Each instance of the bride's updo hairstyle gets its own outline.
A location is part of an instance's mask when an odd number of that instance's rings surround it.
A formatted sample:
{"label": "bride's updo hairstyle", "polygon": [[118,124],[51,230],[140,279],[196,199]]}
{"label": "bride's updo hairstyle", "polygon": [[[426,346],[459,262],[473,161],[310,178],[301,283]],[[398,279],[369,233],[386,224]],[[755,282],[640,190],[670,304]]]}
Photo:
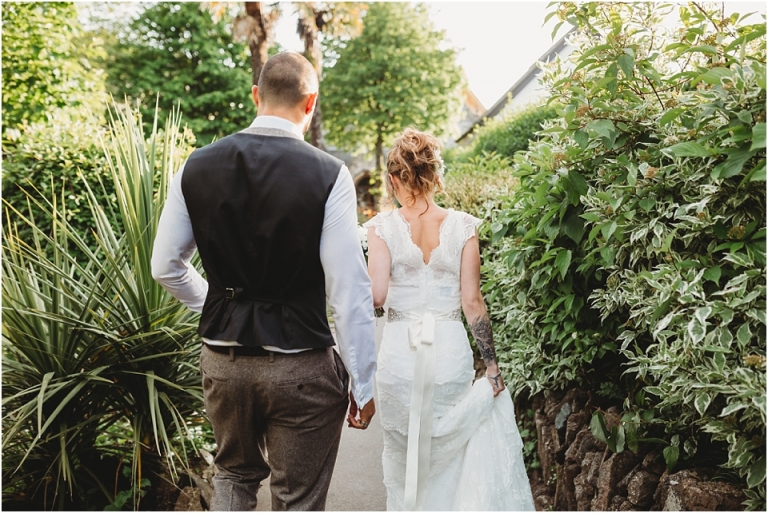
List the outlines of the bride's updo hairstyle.
{"label": "bride's updo hairstyle", "polygon": [[418,131],[412,128],[407,128],[395,141],[393,146],[387,157],[386,169],[383,173],[387,194],[384,204],[388,206],[394,202],[395,192],[391,177],[396,176],[404,187],[409,199],[425,196],[431,193],[444,192],[442,177],[443,171],[443,162],[440,155],[440,143],[433,135]]}

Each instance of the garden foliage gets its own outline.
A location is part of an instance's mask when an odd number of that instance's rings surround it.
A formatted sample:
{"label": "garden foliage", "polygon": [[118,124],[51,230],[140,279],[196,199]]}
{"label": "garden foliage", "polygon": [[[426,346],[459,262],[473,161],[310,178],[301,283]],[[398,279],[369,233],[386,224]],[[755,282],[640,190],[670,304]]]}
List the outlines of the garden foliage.
{"label": "garden foliage", "polygon": [[[81,172],[91,184],[98,185],[99,179],[105,177],[105,161],[98,140],[103,125],[104,71],[93,67],[104,54],[100,41],[81,27],[75,4],[62,2],[32,3],[8,2],[2,6],[3,33],[2,38],[3,81],[2,87],[3,152],[2,194],[4,199],[20,211],[29,212],[26,192],[38,191],[50,199],[54,189],[67,206],[67,215],[86,237],[95,226],[92,220],[87,218],[85,190],[78,176]],[[32,215],[38,225],[50,232],[51,222],[32,205]],[[31,242],[31,229],[21,226],[19,236]],[[110,203],[112,195],[108,191],[99,198],[105,205]]]}
{"label": "garden foliage", "polygon": [[354,38],[332,38],[326,44],[326,66],[320,89],[327,142],[349,151],[363,150],[374,155],[377,170],[383,169],[383,151],[404,128],[414,126],[441,136],[453,117],[459,113],[463,76],[457,63],[455,49],[444,48],[444,34],[434,28],[429,20],[426,5],[412,5],[402,2],[377,2],[369,5],[361,35]]}
{"label": "garden foliage", "polygon": [[63,109],[76,119],[88,118],[92,115],[89,110],[99,112],[103,108],[104,92],[103,71],[93,66],[96,61],[105,54],[99,40],[83,30],[78,20],[77,10],[74,4],[62,2],[4,2],[2,8],[2,90],[3,136],[4,151],[7,139],[13,139],[24,126],[47,120],[53,110]]}
{"label": "garden foliage", "polygon": [[538,138],[536,134],[541,130],[543,123],[556,117],[558,112],[550,106],[541,106],[537,105],[487,120],[469,136],[470,142],[468,146],[455,148],[450,151],[452,160],[465,162],[474,157],[479,157],[485,154],[496,154],[512,159],[518,151],[528,150],[530,140]]}
{"label": "garden foliage", "polygon": [[[579,384],[624,402],[625,415],[615,432],[605,433],[613,450],[636,449],[640,443],[660,443],[670,470],[703,462],[722,465],[743,481],[750,508],[765,508],[765,277],[765,126],[766,110],[765,19],[753,24],[698,4],[560,3],[550,13],[575,25],[579,30],[570,64],[557,61],[546,67],[544,81],[552,92],[550,104],[559,114],[527,152],[517,154],[513,166],[521,186],[494,214],[489,233],[494,244],[486,251],[485,292],[490,305],[501,362],[513,390],[533,393]],[[680,18],[676,25],[661,21],[671,11]]]}
{"label": "garden foliage", "polygon": [[24,128],[19,138],[12,144],[6,144],[4,148],[2,184],[3,200],[13,208],[33,218],[35,226],[18,225],[19,237],[29,243],[33,240],[33,232],[39,229],[48,234],[52,233],[53,219],[29,200],[29,195],[48,198],[58,196],[59,205],[64,207],[63,214],[71,225],[88,241],[91,248],[96,248],[92,232],[96,226],[88,204],[88,193],[85,183],[89,183],[111,221],[119,231],[120,223],[113,211],[116,201],[105,156],[99,141],[104,131],[101,121],[95,117],[84,120],[73,119],[60,111],[53,111],[51,121],[35,123]]}
{"label": "garden foliage", "polygon": [[214,22],[209,10],[196,3],[161,2],[147,7],[132,21],[111,50],[111,57],[105,61],[108,90],[121,101],[126,96],[137,103],[145,120],[152,120],[154,113],[154,106],[159,97],[162,117],[178,105],[184,113],[187,124],[195,135],[199,146],[246,128],[252,121],[256,111],[250,94],[252,82],[248,52],[244,43],[234,41],[226,17]]}
{"label": "garden foliage", "polygon": [[[464,211],[481,218],[488,212],[501,207],[503,199],[509,197],[513,192],[519,181],[512,173],[512,160],[516,153],[527,150],[531,142],[537,139],[543,123],[556,117],[556,109],[546,106],[537,106],[511,112],[498,118],[486,120],[481,126],[477,127],[465,145],[449,148],[444,153],[446,173],[445,180],[446,194],[438,199],[444,207]],[[490,232],[481,237],[483,243],[490,241]]]}
{"label": "garden foliage", "polygon": [[[95,236],[96,221],[89,203],[89,195],[93,194],[117,233],[122,233],[122,225],[112,178],[107,159],[104,152],[103,143],[109,131],[104,125],[101,117],[93,116],[82,119],[73,118],[66,111],[56,110],[51,112],[49,120],[25,126],[16,140],[11,143],[6,142],[4,149],[2,183],[3,199],[9,206],[34,220],[34,225],[21,224],[17,226],[19,238],[30,244],[33,239],[33,232],[38,231],[51,235],[54,220],[29,197],[48,198],[56,196],[64,217],[70,225],[94,251],[97,247]],[[183,146],[182,153],[187,156],[194,144],[194,136],[186,127],[181,134]],[[85,259],[84,254],[76,247],[71,247],[72,254],[79,260]],[[45,250],[49,256],[53,248],[49,246]]]}
{"label": "garden foliage", "polygon": [[483,216],[486,211],[501,207],[501,198],[507,197],[512,194],[519,180],[513,176],[511,163],[510,159],[494,153],[469,158],[461,162],[446,158],[445,193],[437,198],[441,205],[446,208],[452,208],[469,213],[475,216]]}
{"label": "garden foliage", "polygon": [[[100,179],[105,177],[105,163],[98,137],[103,125],[104,73],[93,66],[104,54],[100,41],[81,27],[75,4],[59,2],[45,3],[39,2],[27,3],[11,2],[2,6],[3,29],[2,40],[3,78],[2,92],[3,142],[3,163],[2,184],[3,198],[17,209],[29,212],[26,192],[38,191],[49,199],[55,189],[67,206],[67,215],[80,232],[87,235],[96,225],[87,217],[85,190],[78,175],[82,173],[91,184],[98,185]],[[36,222],[50,233],[51,222],[32,206],[32,214]],[[102,194],[98,187],[101,203],[109,205],[113,196],[109,191]],[[31,229],[19,226],[21,237],[31,242]]]}
{"label": "garden foliage", "polygon": [[[150,260],[156,228],[171,178],[187,154],[178,112],[171,114],[162,133],[156,125],[146,141],[139,118],[126,107],[114,107],[104,148],[121,229],[115,230],[99,197],[88,188],[84,206],[95,223],[95,249],[67,215],[67,205],[60,202],[57,190],[50,199],[30,192],[29,200],[47,223],[42,223],[5,201],[2,253],[3,416],[2,465],[4,506],[22,503],[33,509],[86,509],[114,503],[121,466],[130,465],[134,507],[142,493],[141,486],[161,456],[174,474],[178,462],[185,466],[187,441],[192,423],[201,422],[202,392],[196,363],[200,347],[196,334],[196,316],[152,280]],[[26,229],[32,237],[20,238],[20,228]],[[74,249],[85,255],[81,260],[71,256]]]}

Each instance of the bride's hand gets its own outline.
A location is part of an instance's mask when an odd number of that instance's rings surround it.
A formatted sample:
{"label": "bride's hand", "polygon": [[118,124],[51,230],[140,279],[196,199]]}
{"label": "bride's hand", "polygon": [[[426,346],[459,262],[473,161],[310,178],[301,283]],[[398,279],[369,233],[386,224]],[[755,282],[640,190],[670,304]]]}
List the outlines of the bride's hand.
{"label": "bride's hand", "polygon": [[[375,404],[373,399],[369,400],[360,410],[358,408],[353,395],[350,391],[350,405],[348,417],[347,416],[348,427],[365,430],[369,425],[372,418],[375,414]],[[359,415],[359,419],[355,418]]]}
{"label": "bride's hand", "polygon": [[505,388],[505,386],[501,372],[497,365],[495,368],[486,370],[486,377],[492,385],[494,397],[498,396]]}

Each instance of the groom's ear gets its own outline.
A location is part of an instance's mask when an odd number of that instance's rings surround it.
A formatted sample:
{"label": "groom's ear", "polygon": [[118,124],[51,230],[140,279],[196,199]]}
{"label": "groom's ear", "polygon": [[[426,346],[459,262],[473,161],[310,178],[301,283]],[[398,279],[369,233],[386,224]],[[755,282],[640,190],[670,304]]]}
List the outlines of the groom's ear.
{"label": "groom's ear", "polygon": [[310,93],[307,98],[304,110],[304,114],[309,114],[314,110],[315,106],[319,92]]}
{"label": "groom's ear", "polygon": [[253,85],[252,88],[252,97],[254,104],[258,110],[259,104],[258,89],[258,85]]}

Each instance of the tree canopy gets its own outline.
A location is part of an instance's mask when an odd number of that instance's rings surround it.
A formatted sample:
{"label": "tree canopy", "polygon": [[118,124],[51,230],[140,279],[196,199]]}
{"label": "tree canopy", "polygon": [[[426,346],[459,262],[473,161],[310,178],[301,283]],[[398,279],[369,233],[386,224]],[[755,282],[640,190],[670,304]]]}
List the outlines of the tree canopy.
{"label": "tree canopy", "polygon": [[459,111],[461,86],[464,82],[463,72],[456,62],[454,49],[443,49],[444,33],[433,28],[425,6],[402,3],[372,3],[364,20],[364,28],[358,37],[351,39],[336,39],[329,41],[326,47],[328,65],[321,86],[324,121],[329,143],[348,150],[358,150],[362,147],[376,156],[377,168],[381,169],[384,145],[391,143],[397,133],[409,126],[432,132],[439,136],[446,134],[452,118]]}
{"label": "tree canopy", "polygon": [[78,20],[76,7],[72,3],[54,2],[39,2],[31,3],[9,2],[2,5],[2,95],[3,139],[8,129],[18,129],[25,125],[45,120],[52,110],[66,108],[69,113],[82,112],[86,118],[89,110],[100,111],[104,88],[102,71],[93,67],[92,61],[103,53],[100,43],[84,32]]}
{"label": "tree canopy", "polygon": [[130,25],[126,35],[117,42],[113,57],[107,64],[109,90],[118,98],[125,96],[140,101],[143,119],[153,119],[156,97],[163,113],[159,122],[164,123],[164,118],[178,102],[185,117],[185,122],[195,133],[198,145],[210,143],[214,138],[222,137],[247,127],[256,113],[250,95],[251,77],[248,54],[245,45],[234,41],[226,19],[214,21],[209,11],[201,8],[198,3],[158,3],[147,8]]}

